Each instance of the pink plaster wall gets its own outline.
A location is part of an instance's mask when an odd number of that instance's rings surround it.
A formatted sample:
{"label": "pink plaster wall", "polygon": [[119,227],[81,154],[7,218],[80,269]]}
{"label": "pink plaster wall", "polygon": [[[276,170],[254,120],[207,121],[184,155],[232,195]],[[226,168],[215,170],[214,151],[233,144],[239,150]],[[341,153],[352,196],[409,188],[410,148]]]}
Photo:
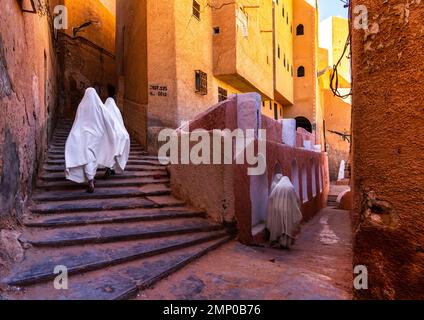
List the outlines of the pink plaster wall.
{"label": "pink plaster wall", "polygon": [[[173,193],[194,205],[205,209],[211,218],[222,221],[221,216],[216,214],[222,211],[222,199],[226,199],[229,210],[225,210],[225,221],[236,221],[239,241],[246,244],[252,244],[254,240],[252,234],[252,209],[250,191],[250,177],[247,173],[249,165],[223,165],[216,169],[207,168],[215,165],[204,165],[198,166],[192,165],[171,165],[171,182]],[[329,189],[328,157],[326,153],[319,153],[299,148],[295,148],[282,144],[282,123],[262,115],[262,128],[267,130],[266,153],[268,185],[271,185],[275,167],[278,164],[284,174],[293,180],[292,165],[295,160],[298,175],[301,210],[305,220],[309,220],[321,209],[326,205]],[[237,128],[237,95],[228,100],[214,106],[191,121],[189,126],[189,130],[203,129],[209,131],[216,129],[228,129],[233,130]],[[311,140],[314,145],[313,135],[306,132],[298,131],[299,139]],[[303,187],[302,169],[305,165],[307,174],[306,178],[307,186]],[[205,173],[212,172],[219,173],[220,179],[216,179]],[[201,200],[209,195],[217,201]],[[316,195],[314,197],[312,184],[315,180]],[[312,160],[315,164],[315,172],[312,172]],[[255,140],[255,151],[259,148]],[[301,190],[307,190],[307,195]],[[221,173],[225,171],[225,176]]]}

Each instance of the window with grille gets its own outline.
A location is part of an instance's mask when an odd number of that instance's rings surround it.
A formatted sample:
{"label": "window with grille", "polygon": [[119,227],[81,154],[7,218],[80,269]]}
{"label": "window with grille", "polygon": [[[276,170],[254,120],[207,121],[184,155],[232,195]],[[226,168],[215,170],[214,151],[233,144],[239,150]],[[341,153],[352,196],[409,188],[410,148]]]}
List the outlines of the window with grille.
{"label": "window with grille", "polygon": [[227,90],[224,89],[220,87],[218,87],[218,102],[221,102],[227,100],[228,96],[228,94]]}
{"label": "window with grille", "polygon": [[196,90],[195,92],[201,95],[207,95],[208,92],[207,87],[207,74],[204,72],[200,70],[196,70],[195,73],[195,86]]}
{"label": "window with grille", "polygon": [[195,16],[199,21],[200,19],[200,4],[195,0],[193,0],[192,11],[193,16]]}

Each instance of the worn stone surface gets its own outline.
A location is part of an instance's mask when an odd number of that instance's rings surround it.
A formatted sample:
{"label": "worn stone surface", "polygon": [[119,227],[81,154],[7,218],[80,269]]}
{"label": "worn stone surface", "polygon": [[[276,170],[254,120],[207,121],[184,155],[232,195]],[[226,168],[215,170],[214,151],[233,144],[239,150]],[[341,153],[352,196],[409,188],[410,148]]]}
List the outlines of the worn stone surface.
{"label": "worn stone surface", "polygon": [[[7,277],[3,276],[3,268],[0,263],[0,288],[9,285],[23,286],[17,291],[9,287],[5,292],[6,298],[19,299],[121,299],[129,296],[159,280],[204,254],[216,248],[230,239],[231,235],[223,226],[206,220],[204,212],[184,205],[185,203],[169,195],[169,187],[159,183],[141,184],[130,187],[111,184],[96,189],[94,194],[86,194],[84,184],[71,187],[62,184],[66,179],[63,173],[48,185],[37,186],[32,198],[31,214],[25,215],[23,222],[25,227],[19,239],[27,250],[24,261],[13,264],[13,270]],[[51,282],[56,276],[53,271],[57,265],[66,266],[71,277],[69,290],[65,292],[54,289]],[[137,151],[133,154],[137,161],[152,161],[159,167],[157,157],[147,156],[142,151]],[[66,136],[71,127],[60,126],[57,131]],[[168,174],[162,165],[160,172],[169,180]],[[135,151],[141,149],[140,145],[132,143]],[[118,173],[111,180],[123,180]],[[63,156],[63,149],[57,149],[57,155]],[[51,150],[50,146],[47,161],[49,161]],[[56,190],[61,183],[62,189]],[[17,236],[11,239],[17,241]]]}
{"label": "worn stone surface", "polygon": [[[50,281],[27,287],[19,293],[12,294],[7,298],[20,299],[34,299],[39,300],[44,299],[67,300],[103,300],[122,299],[129,298],[135,295],[139,289],[144,289],[148,287],[203,255],[215,249],[229,240],[225,237],[217,240],[212,240],[199,244],[188,247],[157,255],[144,259],[126,262],[124,261],[117,265],[110,265],[103,269],[87,273],[80,273],[69,277],[69,290],[55,290]],[[114,254],[110,252],[105,255]]]}
{"label": "worn stone surface", "polygon": [[6,254],[5,258],[12,262],[21,262],[24,257],[24,250],[21,245],[19,241],[20,233],[16,231],[4,229],[0,231],[0,247],[4,249],[0,253],[0,255]]}
{"label": "worn stone surface", "polygon": [[175,236],[171,236],[160,239],[152,239],[131,241],[101,245],[97,244],[79,248],[63,248],[56,250],[38,250],[26,255],[25,259],[9,278],[5,279],[7,283],[13,285],[25,285],[37,283],[55,278],[54,270],[55,266],[60,265],[67,266],[69,274],[73,274],[95,270],[121,263],[148,257],[153,255],[187,247],[218,239],[226,235],[224,231],[213,231],[213,232],[199,233],[191,235]]}
{"label": "worn stone surface", "polygon": [[424,42],[424,29],[422,23],[424,16],[424,5],[422,1],[410,1],[398,0],[388,1],[366,0],[352,0],[351,5],[364,5],[368,8],[369,30],[353,30],[352,57],[353,89],[353,183],[355,228],[354,243],[354,264],[367,266],[369,274],[369,290],[356,291],[356,297],[362,299],[424,299],[424,255],[421,249],[424,242],[424,152],[424,132],[421,128],[424,122],[424,111],[422,99],[424,84],[424,53],[422,49]]}
{"label": "worn stone surface", "polygon": [[302,227],[302,231],[296,243],[290,251],[256,247],[248,247],[236,242],[232,242],[228,244],[172,275],[165,281],[159,283],[153,288],[139,293],[138,299],[151,299],[170,300],[177,299],[198,300],[202,299],[223,300],[227,299],[232,300],[246,299],[251,300],[274,299],[278,300],[291,299],[352,299],[352,283],[353,279],[352,258],[351,225],[348,211],[329,209],[324,209],[315,217]]}

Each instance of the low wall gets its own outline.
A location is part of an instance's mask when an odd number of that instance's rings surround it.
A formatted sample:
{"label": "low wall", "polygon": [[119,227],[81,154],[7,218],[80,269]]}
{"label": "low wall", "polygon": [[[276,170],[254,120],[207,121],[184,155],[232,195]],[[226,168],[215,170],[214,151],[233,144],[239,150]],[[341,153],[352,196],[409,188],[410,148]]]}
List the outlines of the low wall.
{"label": "low wall", "polygon": [[[282,144],[282,123],[263,116],[260,119],[247,119],[246,123],[254,123],[266,130],[266,141],[261,141],[266,144],[266,172],[261,176],[248,176],[248,169],[253,166],[246,164],[235,164],[234,155],[236,147],[234,140],[232,145],[233,155],[233,164],[203,164],[199,165],[191,164],[174,164],[170,166],[172,193],[192,205],[205,210],[210,218],[222,223],[229,223],[233,222],[237,223],[238,240],[245,244],[255,243],[252,231],[255,226],[266,218],[266,209],[270,187],[275,173],[281,173],[290,178],[297,191],[304,220],[309,220],[321,209],[326,206],[329,189],[328,158],[327,154],[299,148],[295,148]],[[217,129],[228,129],[232,131],[243,125],[238,117],[241,107],[255,109],[256,100],[248,95],[239,95],[217,105],[195,118],[185,130],[189,131],[177,130],[179,140],[195,130],[204,129],[212,138],[212,130]],[[258,139],[253,140],[255,155],[259,156]],[[249,116],[249,112],[243,109],[243,117]],[[188,149],[192,151],[195,144],[191,142]],[[220,150],[224,150],[222,140]],[[252,116],[258,113],[251,112]]]}
{"label": "low wall", "polygon": [[[269,190],[275,173],[281,173],[285,176],[289,177],[298,193],[299,196],[300,206],[304,221],[311,219],[316,213],[326,206],[330,186],[328,172],[328,156],[324,153],[319,153],[302,149],[298,149],[273,142],[267,142],[267,154],[266,156],[267,168],[266,176]],[[251,197],[252,180],[247,174],[248,165],[234,165],[234,173],[235,215],[239,231],[238,237],[239,241],[245,244],[251,244],[255,241],[252,232],[254,227],[251,213],[256,199]]]}

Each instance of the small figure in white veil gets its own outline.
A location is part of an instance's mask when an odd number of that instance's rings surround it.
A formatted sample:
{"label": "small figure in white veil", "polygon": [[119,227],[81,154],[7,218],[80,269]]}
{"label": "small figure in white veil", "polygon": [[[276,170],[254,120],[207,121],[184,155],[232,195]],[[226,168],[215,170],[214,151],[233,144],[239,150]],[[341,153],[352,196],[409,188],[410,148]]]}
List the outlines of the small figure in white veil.
{"label": "small figure in white veil", "polygon": [[112,98],[108,98],[105,103],[105,106],[111,117],[114,123],[115,130],[115,134],[119,137],[118,139],[119,143],[118,148],[118,152],[115,158],[115,164],[113,168],[107,168],[105,176],[115,175],[117,171],[117,173],[121,174],[124,172],[126,165],[128,161],[130,150],[130,138],[127,130],[125,127],[122,115],[114,99]]}
{"label": "small figure in white veil", "polygon": [[270,232],[270,240],[272,245],[277,245],[281,247],[289,249],[293,245],[295,238],[295,234],[303,217],[299,208],[297,195],[294,187],[289,178],[285,177],[281,174],[277,174],[274,178],[271,188],[268,205],[267,228]]}
{"label": "small figure in white veil", "polygon": [[94,181],[98,167],[124,169],[128,158],[125,151],[128,146],[129,149],[129,138],[122,134],[121,124],[115,122],[113,117],[106,108],[94,88],[88,88],[78,108],[75,120],[65,146],[65,169],[66,178],[77,183],[88,183],[88,192],[94,192]]}

